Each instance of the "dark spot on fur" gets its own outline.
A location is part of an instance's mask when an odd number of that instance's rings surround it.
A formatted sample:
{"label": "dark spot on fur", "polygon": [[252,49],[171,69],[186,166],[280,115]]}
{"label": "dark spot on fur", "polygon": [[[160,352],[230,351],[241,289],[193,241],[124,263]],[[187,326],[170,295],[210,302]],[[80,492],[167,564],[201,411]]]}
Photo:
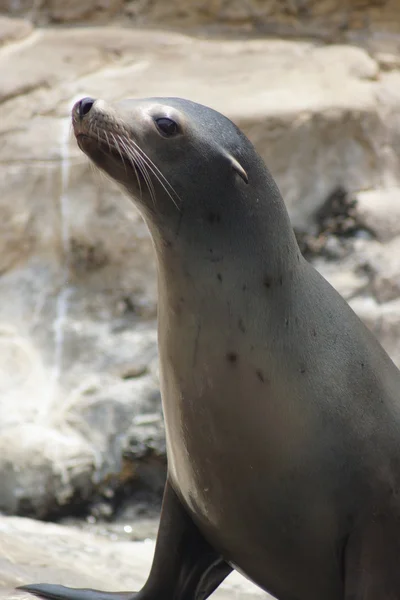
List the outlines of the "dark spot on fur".
{"label": "dark spot on fur", "polygon": [[316,330],[314,329],[312,329],[312,333],[311,331],[313,337],[316,337],[317,335]]}
{"label": "dark spot on fur", "polygon": [[263,383],[265,382],[265,380],[263,372],[262,373],[261,369],[257,369],[256,372],[256,374],[259,380]]}
{"label": "dark spot on fur", "polygon": [[247,286],[248,285],[244,284],[242,286],[242,291],[246,291],[247,290]]}
{"label": "dark spot on fur", "polygon": [[365,364],[362,362],[360,363],[362,370],[364,368]]}
{"label": "dark spot on fur", "polygon": [[246,330],[244,323],[242,319],[243,318],[239,318],[238,323],[238,328],[244,333]]}
{"label": "dark spot on fur", "polygon": [[264,279],[264,285],[268,290],[271,287],[272,283],[272,279],[270,277],[266,276]]}
{"label": "dark spot on fur", "polygon": [[226,356],[228,361],[232,364],[235,364],[237,361],[238,357],[236,353],[234,352],[228,352]]}
{"label": "dark spot on fur", "polygon": [[217,274],[217,278],[221,283],[222,281],[222,274],[220,273]]}
{"label": "dark spot on fur", "polygon": [[285,318],[285,327],[288,327],[289,323],[289,319],[287,318]]}
{"label": "dark spot on fur", "polygon": [[282,287],[283,282],[283,278],[281,275],[279,278],[279,283]]}
{"label": "dark spot on fur", "polygon": [[210,247],[208,251],[210,251],[208,252],[212,254],[213,253],[213,249],[211,248]]}
{"label": "dark spot on fur", "polygon": [[303,374],[306,372],[306,368],[305,367],[301,367],[300,369],[300,373]]}
{"label": "dark spot on fur", "polygon": [[219,223],[221,222],[221,218],[220,214],[213,212],[209,212],[207,216],[207,221],[212,224],[215,223]]}

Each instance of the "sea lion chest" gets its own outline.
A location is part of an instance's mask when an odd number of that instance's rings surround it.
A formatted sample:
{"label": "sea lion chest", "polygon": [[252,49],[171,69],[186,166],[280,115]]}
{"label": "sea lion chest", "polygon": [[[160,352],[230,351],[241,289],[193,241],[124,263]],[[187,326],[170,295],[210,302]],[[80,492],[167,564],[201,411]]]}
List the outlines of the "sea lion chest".
{"label": "sea lion chest", "polygon": [[[224,556],[258,584],[271,590],[280,590],[288,568],[299,575],[298,587],[308,587],[307,578],[318,562],[321,574],[321,587],[315,574],[316,596],[322,592],[324,598],[337,598],[339,583],[335,578],[334,543],[339,525],[336,508],[332,503],[330,485],[322,484],[318,475],[334,461],[329,449],[333,432],[321,436],[315,407],[307,398],[311,382],[308,372],[310,348],[300,348],[295,352],[287,353],[292,318],[295,327],[296,311],[277,301],[275,314],[264,313],[266,307],[257,295],[249,293],[247,301],[232,295],[229,305],[216,300],[211,307],[192,303],[191,310],[184,310],[181,300],[159,309],[159,337],[162,391],[170,477],[177,492],[203,533]],[[303,539],[308,539],[307,549],[302,548]]]}

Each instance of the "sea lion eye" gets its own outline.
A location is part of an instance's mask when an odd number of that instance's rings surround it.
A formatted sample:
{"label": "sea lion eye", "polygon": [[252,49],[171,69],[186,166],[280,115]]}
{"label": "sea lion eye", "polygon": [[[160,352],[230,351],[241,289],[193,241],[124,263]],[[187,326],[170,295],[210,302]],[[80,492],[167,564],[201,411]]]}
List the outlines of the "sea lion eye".
{"label": "sea lion eye", "polygon": [[154,120],[156,124],[161,133],[165,136],[172,136],[178,133],[179,129],[178,124],[173,120],[169,118],[165,117],[161,117]]}

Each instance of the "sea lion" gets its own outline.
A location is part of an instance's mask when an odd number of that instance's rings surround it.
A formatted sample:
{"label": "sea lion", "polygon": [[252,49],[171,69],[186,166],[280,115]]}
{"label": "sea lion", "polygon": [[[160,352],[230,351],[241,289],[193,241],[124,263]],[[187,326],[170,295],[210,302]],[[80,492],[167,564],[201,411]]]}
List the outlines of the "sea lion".
{"label": "sea lion", "polygon": [[22,587],[38,596],[60,600],[123,600],[135,596],[135,600],[205,600],[234,568],[280,600],[400,600],[400,373],[385,351],[344,300],[300,254],[283,200],[273,179],[249,140],[230,120],[210,108],[179,98],[155,98],[125,101],[112,105],[85,97],[73,108],[73,125],[78,145],[89,158],[128,192],[146,220],[154,243],[158,266],[160,379],[167,440],[168,474],[153,564],[146,584],[138,593],[109,593],[44,584]]}

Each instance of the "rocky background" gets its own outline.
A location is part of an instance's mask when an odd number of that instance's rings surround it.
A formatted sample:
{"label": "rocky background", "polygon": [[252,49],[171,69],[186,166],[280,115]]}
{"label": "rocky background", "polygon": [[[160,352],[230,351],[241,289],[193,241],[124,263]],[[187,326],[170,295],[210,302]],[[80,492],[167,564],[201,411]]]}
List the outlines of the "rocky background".
{"label": "rocky background", "polygon": [[[378,337],[396,363],[400,366],[400,0],[0,0],[0,323],[0,513],[53,520],[72,515],[104,520],[122,511],[158,505],[165,475],[165,451],[157,374],[155,266],[148,232],[132,205],[113,184],[93,170],[72,139],[68,112],[75,100],[86,95],[114,100],[126,97],[178,95],[210,105],[228,115],[245,131],[266,161],[285,197],[303,252],[346,299]],[[30,520],[1,520],[0,531],[21,531]]]}

